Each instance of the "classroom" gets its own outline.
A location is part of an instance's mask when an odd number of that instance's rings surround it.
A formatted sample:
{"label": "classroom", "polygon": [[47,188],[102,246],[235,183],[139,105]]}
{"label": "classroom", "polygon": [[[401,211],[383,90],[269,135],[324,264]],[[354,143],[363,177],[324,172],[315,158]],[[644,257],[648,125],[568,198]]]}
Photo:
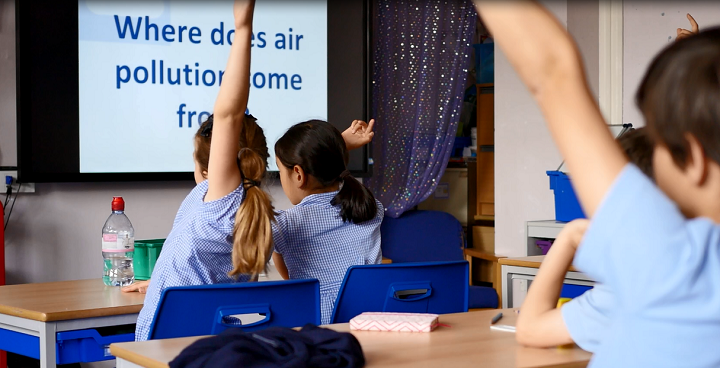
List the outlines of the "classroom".
{"label": "classroom", "polygon": [[0,0],[0,178],[5,181],[0,197],[0,368],[346,367],[719,367],[720,353],[712,347],[720,333],[720,106],[720,9],[713,1],[575,0],[455,0],[441,1],[352,0],[78,1],[36,3]]}

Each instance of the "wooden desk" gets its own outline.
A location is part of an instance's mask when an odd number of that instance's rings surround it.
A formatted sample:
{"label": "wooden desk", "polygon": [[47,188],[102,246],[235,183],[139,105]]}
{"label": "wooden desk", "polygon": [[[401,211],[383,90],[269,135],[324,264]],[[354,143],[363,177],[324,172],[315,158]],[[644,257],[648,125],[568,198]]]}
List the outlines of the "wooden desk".
{"label": "wooden desk", "polygon": [[[503,259],[497,262],[501,265],[505,265],[523,267],[533,268],[538,269],[542,263],[545,257],[543,254],[538,256],[518,257],[509,258],[503,257]],[[572,265],[568,271],[579,272]]]}
{"label": "wooden desk", "polygon": [[[106,287],[101,279],[0,286],[0,330],[12,331],[39,338],[39,351],[41,368],[56,368],[56,332],[130,324],[134,324],[142,307],[145,295],[137,293],[122,293],[119,287]],[[7,345],[8,341],[0,339],[0,349]]]}
{"label": "wooden desk", "polygon": [[[501,279],[502,297],[502,308],[512,308],[519,307],[523,300],[530,282],[535,278],[545,255],[536,256],[505,258],[499,260],[500,270],[499,280]],[[591,279],[571,266],[564,281],[565,284],[592,286],[594,283]],[[516,283],[521,285],[515,285]]]}
{"label": "wooden desk", "polygon": [[[489,320],[499,311],[491,310],[445,315],[440,316],[440,322],[451,327],[440,327],[432,333],[409,333],[352,331],[362,345],[368,368],[391,367],[476,367],[480,366],[497,367],[586,367],[592,355],[577,347],[566,349],[540,349],[521,347],[516,342],[514,333],[490,330]],[[110,348],[111,353],[117,357],[117,368],[145,367],[152,368],[167,368],[169,362],[173,359],[186,347],[201,337],[112,344]],[[516,315],[513,310],[503,310],[504,316],[500,323],[505,324],[515,324]],[[326,326],[338,331],[348,332],[349,328],[348,323]]]}

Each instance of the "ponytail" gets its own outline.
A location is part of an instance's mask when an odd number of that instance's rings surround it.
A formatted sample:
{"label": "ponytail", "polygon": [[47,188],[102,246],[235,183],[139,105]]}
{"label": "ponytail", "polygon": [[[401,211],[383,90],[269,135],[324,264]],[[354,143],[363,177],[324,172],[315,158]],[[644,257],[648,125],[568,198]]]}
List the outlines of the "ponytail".
{"label": "ponytail", "polygon": [[233,242],[232,257],[234,269],[228,275],[235,276],[241,274],[250,274],[253,278],[265,271],[273,249],[272,228],[272,223],[275,219],[275,213],[269,195],[260,188],[261,180],[265,177],[267,164],[267,148],[261,128],[254,123],[245,119],[241,140],[245,139],[246,147],[239,150],[238,157],[238,165],[242,174],[245,197],[236,215],[233,233]]}
{"label": "ponytail", "polygon": [[373,194],[362,184],[356,179],[350,175],[349,171],[345,170],[338,179],[342,181],[342,186],[338,194],[331,201],[331,205],[339,205],[341,209],[340,213],[343,221],[350,221],[357,224],[371,220],[377,215],[377,206]]}
{"label": "ponytail", "polygon": [[358,224],[375,218],[378,210],[374,196],[366,187],[350,175],[347,169],[348,153],[345,142],[340,132],[333,126],[326,122],[318,120],[312,120],[292,126],[276,143],[275,148],[276,157],[282,165],[290,169],[299,165],[305,173],[314,177],[321,186],[326,188],[340,183],[342,185],[338,194],[332,199],[331,204],[335,206],[340,206],[340,214],[343,220]]}

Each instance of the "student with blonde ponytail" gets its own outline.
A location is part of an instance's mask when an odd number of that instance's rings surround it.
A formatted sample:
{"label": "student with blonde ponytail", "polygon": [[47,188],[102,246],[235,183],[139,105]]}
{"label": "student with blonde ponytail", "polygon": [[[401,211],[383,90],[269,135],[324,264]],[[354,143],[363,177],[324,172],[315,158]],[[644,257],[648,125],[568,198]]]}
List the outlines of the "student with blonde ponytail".
{"label": "student with blonde ponytail", "polygon": [[254,0],[236,0],[234,4],[235,36],[220,91],[215,104],[213,115],[201,125],[195,136],[195,177],[197,185],[182,203],[149,282],[138,282],[123,290],[147,292],[143,308],[139,315],[136,328],[136,340],[146,340],[162,291],[167,287],[250,281],[263,271],[272,254],[272,227],[274,212],[269,196],[259,187],[265,175],[269,156],[265,136],[253,117],[246,114],[249,90],[251,33],[254,5]]}
{"label": "student with blonde ponytail", "polygon": [[276,217],[277,223],[273,230],[275,250],[273,257],[276,267],[284,278],[296,279],[317,278],[320,283],[322,324],[329,323],[340,285],[348,268],[355,265],[380,263],[382,259],[380,247],[380,227],[384,213],[383,207],[366,187],[350,175],[347,168],[348,150],[362,146],[372,139],[373,119],[367,124],[357,120],[342,134],[331,124],[318,120],[312,120],[292,126],[275,144],[276,159],[284,192],[295,206],[289,210],[279,212]]}

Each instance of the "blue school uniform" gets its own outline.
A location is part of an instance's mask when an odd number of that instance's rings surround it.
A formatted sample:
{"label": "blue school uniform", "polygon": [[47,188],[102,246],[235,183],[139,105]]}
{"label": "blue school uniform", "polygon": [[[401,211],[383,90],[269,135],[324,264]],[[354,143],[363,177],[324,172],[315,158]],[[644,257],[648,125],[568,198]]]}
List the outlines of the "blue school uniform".
{"label": "blue school uniform", "polygon": [[329,323],[340,286],[348,268],[353,265],[378,264],[382,262],[380,226],[384,215],[383,205],[376,201],[378,208],[376,218],[359,224],[343,221],[340,215],[340,205],[332,206],[331,201],[339,192],[316,194],[305,197],[299,204],[291,209],[280,212],[276,217],[277,223],[273,230],[273,239],[276,252],[282,255],[288,270],[290,279],[304,279],[313,278],[319,280],[320,286],[322,324]]}
{"label": "blue school uniform", "polygon": [[562,306],[561,312],[566,326],[573,340],[578,346],[587,351],[595,353],[599,347],[607,330],[611,320],[611,314],[616,305],[614,295],[607,285],[596,283],[593,289],[589,290]]}
{"label": "blue school uniform", "polygon": [[137,341],[148,340],[149,331],[162,291],[168,287],[225,283],[249,280],[249,276],[243,275],[236,279],[227,275],[233,269],[232,254],[232,237],[236,213],[244,198],[244,190],[242,185],[229,194],[219,199],[208,202],[202,202],[208,190],[208,182],[204,181],[196,186],[183,202],[176,216],[173,227],[164,244],[163,249],[154,268],[143,306],[138,318],[135,337]]}
{"label": "blue school uniform", "polygon": [[[720,335],[720,226],[706,218],[686,219],[673,202],[633,165],[628,165],[618,177],[597,211],[573,262],[576,267],[610,289],[615,301],[607,326],[591,363],[591,367],[685,367],[720,367],[720,351],[717,347],[717,340]],[[571,334],[577,334],[576,320],[564,312],[565,321]]]}

